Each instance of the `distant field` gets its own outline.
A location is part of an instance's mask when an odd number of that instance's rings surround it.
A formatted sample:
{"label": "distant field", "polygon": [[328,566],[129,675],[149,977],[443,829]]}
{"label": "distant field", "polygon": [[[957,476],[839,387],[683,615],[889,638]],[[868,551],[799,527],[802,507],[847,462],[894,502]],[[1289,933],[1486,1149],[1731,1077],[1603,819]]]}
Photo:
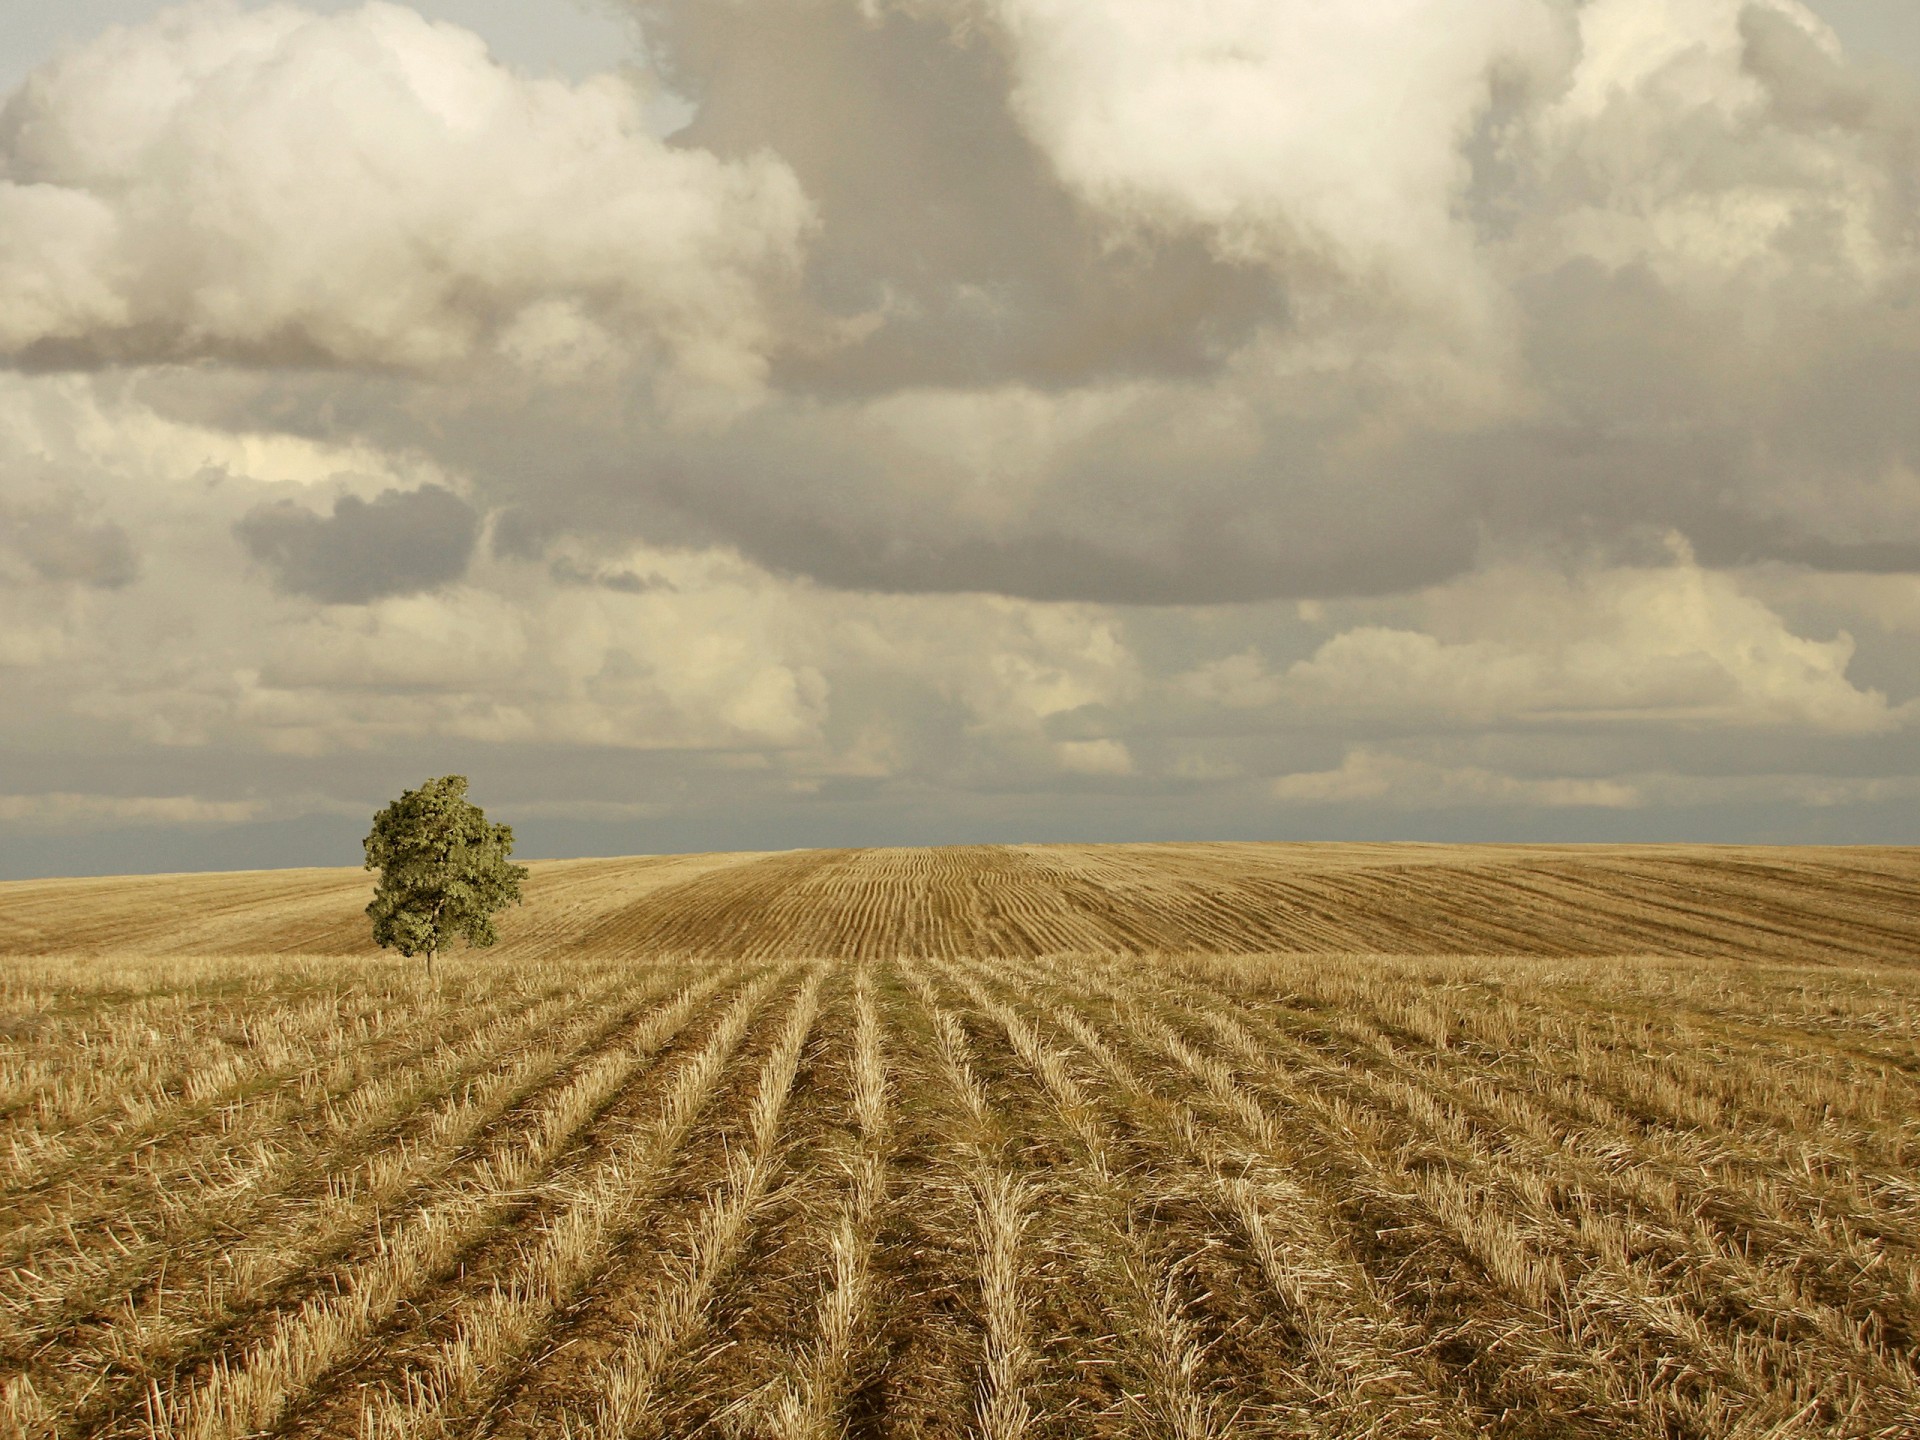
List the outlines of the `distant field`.
{"label": "distant field", "polygon": [[1780,1437],[1920,1437],[1920,850],[1170,845],[804,852],[544,863],[494,951],[446,955],[439,988],[365,941],[366,874],[321,870],[0,884],[0,1435],[87,1437],[981,1436]]}

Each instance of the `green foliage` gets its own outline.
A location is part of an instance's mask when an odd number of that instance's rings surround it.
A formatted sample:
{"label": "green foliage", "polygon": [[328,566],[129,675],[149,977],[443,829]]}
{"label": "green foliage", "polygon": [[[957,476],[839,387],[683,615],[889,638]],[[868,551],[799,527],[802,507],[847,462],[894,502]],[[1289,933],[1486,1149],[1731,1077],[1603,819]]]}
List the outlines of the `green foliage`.
{"label": "green foliage", "polygon": [[376,942],[408,956],[425,955],[430,973],[434,955],[457,935],[471,947],[489,947],[498,939],[492,916],[507,905],[519,903],[527,868],[509,863],[513,840],[509,825],[487,823],[483,811],[465,798],[469,781],[463,776],[450,774],[408,791],[377,814],[365,842],[366,868],[381,871],[374,899],[367,908]]}

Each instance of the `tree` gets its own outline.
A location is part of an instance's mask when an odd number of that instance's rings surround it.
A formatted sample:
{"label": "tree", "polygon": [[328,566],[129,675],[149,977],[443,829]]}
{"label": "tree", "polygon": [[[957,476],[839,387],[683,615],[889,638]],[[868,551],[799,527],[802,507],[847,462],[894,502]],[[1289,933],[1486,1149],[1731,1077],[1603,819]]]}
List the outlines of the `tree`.
{"label": "tree", "polygon": [[375,942],[409,957],[424,954],[430,979],[437,951],[459,935],[473,948],[495,944],[494,913],[521,900],[520,886],[528,871],[507,861],[514,841],[509,825],[487,823],[483,811],[465,798],[469,782],[465,776],[448,774],[407,792],[375,815],[372,830],[365,840],[366,869],[381,871],[374,898],[367,908]]}

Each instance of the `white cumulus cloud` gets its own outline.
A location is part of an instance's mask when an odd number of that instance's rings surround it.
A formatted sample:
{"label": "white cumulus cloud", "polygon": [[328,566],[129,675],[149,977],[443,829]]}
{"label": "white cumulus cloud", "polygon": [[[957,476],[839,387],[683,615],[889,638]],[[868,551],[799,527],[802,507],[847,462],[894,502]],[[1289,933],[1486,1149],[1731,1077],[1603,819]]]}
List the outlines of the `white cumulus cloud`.
{"label": "white cumulus cloud", "polygon": [[1187,692],[1216,705],[1246,709],[1284,704],[1321,713],[1366,715],[1417,724],[1657,724],[1690,728],[1773,728],[1842,734],[1871,734],[1898,729],[1900,717],[1882,692],[1855,685],[1846,674],[1856,646],[1847,632],[1822,641],[1797,635],[1764,602],[1742,591],[1734,576],[1702,569],[1683,554],[1668,566],[1598,568],[1567,575],[1528,565],[1493,568],[1422,597],[1427,628],[1365,624],[1339,632],[1308,657],[1276,672],[1251,651],[1216,660],[1181,678]]}
{"label": "white cumulus cloud", "polygon": [[107,34],[36,72],[0,113],[0,352],[89,361],[218,358],[431,368],[497,349],[518,362],[575,370],[615,344],[649,350],[700,381],[742,386],[759,380],[769,336],[767,287],[794,266],[810,216],[792,173],[770,155],[726,162],[700,150],[671,149],[649,131],[644,95],[612,74],[577,83],[517,76],[491,59],[478,37],[382,0],[331,16],[280,3],[254,9],[206,0]]}
{"label": "white cumulus cloud", "polygon": [[1069,185],[1093,203],[1153,228],[1201,227],[1227,251],[1270,258],[1314,250],[1352,270],[1429,280],[1441,267],[1465,260],[1466,242],[1454,212],[1470,172],[1459,147],[1489,104],[1492,79],[1499,67],[1551,67],[1563,46],[1555,6],[1543,0],[1491,0],[1467,6],[1448,0],[1117,0],[996,0],[992,8],[1015,42],[1016,110]]}

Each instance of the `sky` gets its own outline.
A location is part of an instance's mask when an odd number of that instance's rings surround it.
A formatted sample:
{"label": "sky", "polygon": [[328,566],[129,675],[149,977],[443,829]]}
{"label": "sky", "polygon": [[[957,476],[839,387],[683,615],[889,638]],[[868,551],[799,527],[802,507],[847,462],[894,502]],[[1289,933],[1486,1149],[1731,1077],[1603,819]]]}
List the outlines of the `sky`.
{"label": "sky", "polygon": [[458,770],[527,856],[858,844],[1195,838],[1920,843],[1920,7],[1893,0],[846,0],[0,1],[0,876],[353,863],[374,808],[425,777]]}

